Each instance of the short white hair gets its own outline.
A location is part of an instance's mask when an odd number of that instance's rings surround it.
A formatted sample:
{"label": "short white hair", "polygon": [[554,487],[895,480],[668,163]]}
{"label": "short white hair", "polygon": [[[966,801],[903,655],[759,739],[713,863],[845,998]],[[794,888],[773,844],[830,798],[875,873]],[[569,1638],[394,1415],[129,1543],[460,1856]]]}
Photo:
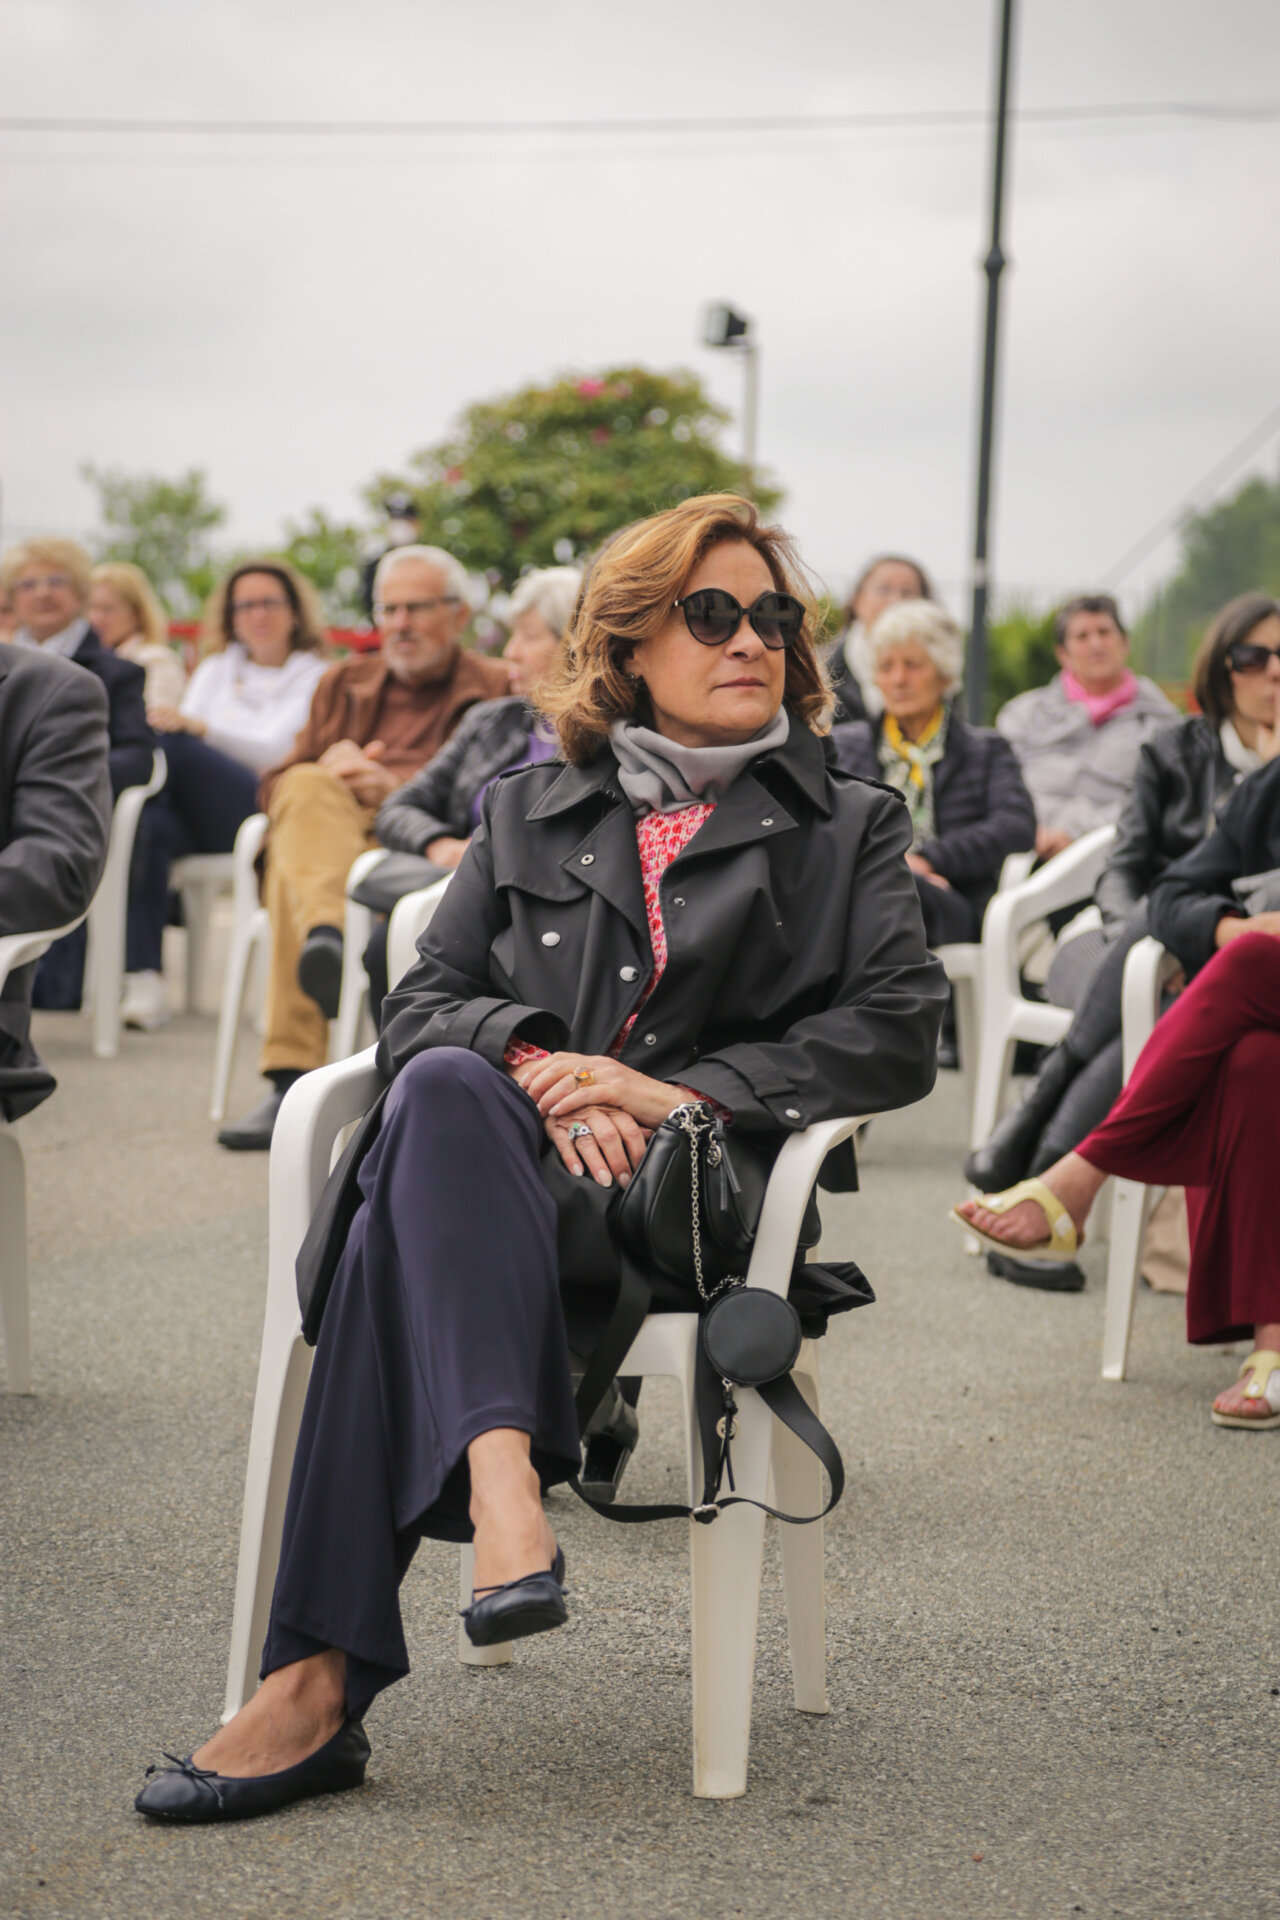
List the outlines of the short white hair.
{"label": "short white hair", "polygon": [[965,645],[962,631],[946,610],[932,601],[918,599],[895,603],[877,619],[868,635],[868,644],[875,664],[890,647],[914,642],[922,646],[951,690],[959,686],[963,676]]}
{"label": "short white hair", "polygon": [[380,600],[384,583],[391,570],[406,561],[416,561],[429,564],[443,575],[446,593],[467,605],[471,604],[470,580],[466,570],[460,561],[441,548],[420,544],[409,544],[391,548],[379,561],[374,574],[373,595],[375,601]]}
{"label": "short white hair", "polygon": [[512,594],[507,619],[512,626],[523,614],[535,612],[558,638],[562,637],[572,617],[581,588],[583,575],[580,569],[570,566],[556,566],[529,571],[519,580]]}

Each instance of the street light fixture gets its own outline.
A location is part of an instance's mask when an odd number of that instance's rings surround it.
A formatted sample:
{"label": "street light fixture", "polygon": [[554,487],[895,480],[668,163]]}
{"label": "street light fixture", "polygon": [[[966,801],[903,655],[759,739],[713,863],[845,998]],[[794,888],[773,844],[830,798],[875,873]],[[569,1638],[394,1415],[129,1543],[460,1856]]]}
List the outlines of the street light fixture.
{"label": "street light fixture", "polygon": [[730,350],[742,358],[744,374],[743,425],[743,462],[749,474],[753,473],[756,461],[759,365],[759,343],[752,331],[752,322],[726,303],[714,303],[706,307],[703,314],[702,343],[709,348]]}

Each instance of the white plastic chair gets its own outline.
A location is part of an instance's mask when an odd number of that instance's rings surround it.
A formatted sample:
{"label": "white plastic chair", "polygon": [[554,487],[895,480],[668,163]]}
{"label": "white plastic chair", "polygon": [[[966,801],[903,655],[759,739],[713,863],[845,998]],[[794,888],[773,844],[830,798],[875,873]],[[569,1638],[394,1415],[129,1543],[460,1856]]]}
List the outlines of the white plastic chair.
{"label": "white plastic chair", "polygon": [[[971,1107],[976,1093],[978,1063],[981,1045],[982,975],[983,948],[980,942],[955,942],[941,945],[935,950],[953,987],[960,1068],[968,1083]],[[1008,855],[1003,862],[997,891],[1005,891],[1020,884],[1031,874],[1035,858],[1033,851]]]}
{"label": "white plastic chair", "polygon": [[[5,1389],[12,1393],[30,1393],[31,1383],[25,1171],[20,1142],[11,1125],[0,1118],[0,1330],[3,1334],[5,1362]],[[83,914],[58,929],[10,935],[0,938],[0,990],[11,972],[41,957],[54,942],[75,930],[85,918]]]}
{"label": "white plastic chair", "polygon": [[138,824],[146,801],[164,787],[168,769],[163,752],[154,753],[151,777],[146,784],[123,789],[114,805],[105,868],[87,916],[88,938],[84,972],[84,1003],[92,1017],[92,1050],[97,1057],[114,1058],[118,1052],[127,927],[130,867]]}
{"label": "white plastic chair", "polygon": [[353,889],[387,856],[387,849],[377,848],[358,855],[348,873],[345,891],[343,946],[343,968],[339,1004],[330,1050],[331,1060],[344,1060],[356,1052],[361,1036],[361,1027],[369,1005],[369,981],[363,958],[373,931],[374,912],[352,898]]}
{"label": "white plastic chair", "polygon": [[210,1116],[216,1122],[224,1117],[247,987],[255,954],[267,955],[270,944],[270,918],[260,901],[256,864],[268,827],[268,815],[261,813],[249,816],[238,830],[231,860],[233,869],[233,927],[222,991]]}
{"label": "white plastic chair", "polygon": [[[305,1076],[290,1089],[280,1112],[271,1149],[268,1294],[247,1475],[224,1719],[230,1718],[254,1690],[278,1561],[288,1483],[312,1357],[302,1337],[293,1265],[343,1129],[363,1114],[380,1086],[373,1049]],[[742,1505],[723,1513],[710,1527],[689,1523],[692,1590],[693,1792],[700,1797],[731,1798],[745,1793],[764,1519],[760,1510]],[[804,1209],[825,1153],[855,1130],[857,1120],[841,1119],[815,1125],[786,1141],[771,1178],[747,1282],[778,1292],[786,1291]],[[819,1511],[822,1475],[815,1459],[750,1390],[740,1390],[734,1461],[738,1491],[798,1513]],[[795,1705],[804,1712],[826,1713],[822,1525],[781,1529],[784,1580]],[[690,1505],[700,1496],[700,1457],[693,1394],[697,1315],[651,1315],[620,1369],[628,1375],[668,1374],[681,1382]],[[796,1376],[811,1405],[818,1408],[817,1344],[804,1342]],[[510,1646],[473,1649],[459,1625],[459,1656],[470,1665],[501,1665],[510,1659]],[[469,1547],[461,1555],[460,1593],[470,1597],[472,1560]]]}
{"label": "white plastic chair", "polygon": [[[1102,1378],[1121,1382],[1126,1376],[1128,1350],[1143,1242],[1150,1215],[1163,1190],[1118,1177],[1113,1183],[1103,1341]],[[1126,958],[1122,992],[1123,1028],[1123,1073],[1126,1084],[1155,1026],[1165,984],[1178,965],[1175,957],[1149,936],[1136,943]]]}
{"label": "white plastic chair", "polygon": [[1019,936],[1034,923],[1059,910],[1091,896],[1104,867],[1115,836],[1115,826],[1103,826],[1086,835],[1018,884],[997,891],[988,905],[984,920],[978,992],[980,1034],[970,1140],[973,1149],[985,1143],[1000,1115],[1008,1086],[1017,1040],[1053,1045],[1065,1035],[1072,1017],[1070,1010],[1024,997],[1019,976]]}
{"label": "white plastic chair", "polygon": [[225,893],[234,891],[235,858],[233,853],[188,855],[174,862],[170,870],[170,887],[180,895],[186,939],[186,1004],[189,1013],[201,1008],[207,972],[212,922],[217,900]]}
{"label": "white plastic chair", "polygon": [[389,986],[395,986],[417,958],[417,943],[452,878],[450,873],[429,887],[412,892],[397,902],[390,918],[387,948],[388,978]]}

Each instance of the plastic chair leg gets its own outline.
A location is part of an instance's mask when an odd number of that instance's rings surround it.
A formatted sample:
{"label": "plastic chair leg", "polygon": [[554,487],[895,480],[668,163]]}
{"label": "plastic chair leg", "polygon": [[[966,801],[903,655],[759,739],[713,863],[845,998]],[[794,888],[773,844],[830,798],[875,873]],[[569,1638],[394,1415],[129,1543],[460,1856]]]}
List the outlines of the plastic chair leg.
{"label": "plastic chair leg", "polygon": [[210,1116],[215,1121],[221,1121],[224,1117],[248,980],[256,946],[270,934],[262,932],[258,911],[247,925],[237,925],[234,929],[224,982],[217,1040],[214,1078]]}
{"label": "plastic chair leg", "polygon": [[14,1394],[32,1392],[30,1339],[25,1172],[21,1147],[15,1135],[0,1122],[0,1326],[3,1330],[6,1390]]}
{"label": "plastic chair leg", "polygon": [[[467,1636],[464,1624],[460,1618],[457,1623],[458,1657],[462,1663],[479,1667],[489,1667],[510,1664],[512,1657],[512,1643],[499,1643],[484,1647],[476,1647]],[[462,1547],[460,1554],[459,1605],[464,1608],[471,1603],[474,1581],[474,1547],[468,1543]]]}
{"label": "plastic chair leg", "polygon": [[[733,1798],[746,1792],[764,1518],[758,1508],[738,1506],[721,1513],[709,1526],[690,1521],[694,1779],[695,1797]],[[752,1390],[740,1390],[737,1435],[733,1445],[735,1476],[741,1493],[766,1498],[773,1416]]]}
{"label": "plastic chair leg", "polygon": [[260,1653],[265,1638],[280,1549],[288,1487],[311,1367],[311,1350],[304,1344],[296,1318],[282,1338],[280,1330],[265,1332],[250,1440],[225,1704],[223,1721],[230,1719],[257,1688]]}
{"label": "plastic chair leg", "polygon": [[92,1048],[96,1057],[113,1058],[118,1054],[125,936],[125,900],[109,878],[95,898],[90,915],[90,935],[85,974],[91,1014]]}
{"label": "plastic chair leg", "polygon": [[1016,1042],[1012,1036],[999,1039],[988,1032],[983,1032],[974,1084],[970,1144],[973,1150],[986,1143],[1000,1115],[1010,1075]]}
{"label": "plastic chair leg", "polygon": [[1153,1197],[1152,1190],[1141,1183],[1116,1178],[1112,1204],[1103,1339],[1102,1378],[1121,1382],[1126,1376],[1127,1357],[1143,1240]]}
{"label": "plastic chair leg", "polygon": [[[801,1711],[820,1715],[829,1712],[826,1690],[824,1558],[823,1522],[807,1526],[779,1524],[782,1565],[795,1705]],[[772,1462],[775,1505],[785,1512],[800,1514],[817,1513],[822,1505],[822,1472],[815,1456],[782,1422],[774,1420]],[[815,1413],[820,1409],[816,1371],[803,1373],[803,1355],[794,1375],[798,1386]]]}
{"label": "plastic chair leg", "polygon": [[190,1014],[201,1010],[212,918],[219,886],[201,881],[183,885],[181,889],[182,911],[186,935],[186,1010]]}

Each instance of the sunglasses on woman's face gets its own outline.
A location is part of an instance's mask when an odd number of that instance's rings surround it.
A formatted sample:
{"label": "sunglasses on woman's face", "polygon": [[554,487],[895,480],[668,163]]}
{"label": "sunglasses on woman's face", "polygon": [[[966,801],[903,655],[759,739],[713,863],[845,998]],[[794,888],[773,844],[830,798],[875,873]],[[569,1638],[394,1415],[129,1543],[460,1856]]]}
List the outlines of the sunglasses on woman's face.
{"label": "sunglasses on woman's face", "polygon": [[1235,645],[1227,652],[1226,661],[1230,671],[1243,675],[1259,674],[1265,671],[1272,659],[1280,656],[1280,648],[1271,648],[1258,643],[1242,642]]}
{"label": "sunglasses on woman's face", "polygon": [[767,649],[778,650],[791,647],[799,637],[805,616],[804,603],[787,593],[765,592],[748,608],[743,608],[733,595],[722,589],[703,589],[675,601],[674,608],[682,610],[687,628],[694,639],[706,646],[722,646],[737,633],[744,615]]}

